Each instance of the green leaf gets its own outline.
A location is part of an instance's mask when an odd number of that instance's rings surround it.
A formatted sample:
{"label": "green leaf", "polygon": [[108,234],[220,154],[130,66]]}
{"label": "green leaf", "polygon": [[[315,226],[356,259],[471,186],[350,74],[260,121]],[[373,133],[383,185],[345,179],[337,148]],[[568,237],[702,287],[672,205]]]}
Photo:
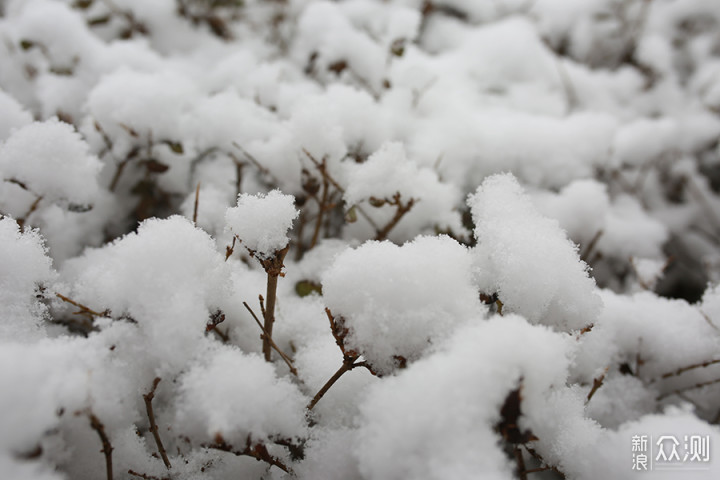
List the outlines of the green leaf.
{"label": "green leaf", "polygon": [[322,295],[322,285],[316,283],[309,280],[301,280],[296,283],[295,288],[297,295],[301,297],[305,297],[315,293]]}

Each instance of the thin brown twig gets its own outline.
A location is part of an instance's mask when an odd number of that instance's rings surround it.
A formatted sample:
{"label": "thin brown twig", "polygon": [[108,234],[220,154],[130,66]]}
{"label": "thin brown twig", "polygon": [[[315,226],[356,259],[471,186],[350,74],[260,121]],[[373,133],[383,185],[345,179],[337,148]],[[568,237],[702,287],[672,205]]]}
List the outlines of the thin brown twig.
{"label": "thin brown twig", "polygon": [[103,452],[105,458],[106,468],[106,474],[107,480],[113,480],[112,452],[113,448],[107,435],[103,424],[93,412],[89,411],[87,414],[89,418],[91,427],[96,431],[101,441],[103,447],[101,451]]}
{"label": "thin brown twig", "polygon": [[[355,205],[355,207],[360,214],[365,218],[376,231],[379,231],[380,227],[372,218],[369,214],[362,209],[359,205]],[[345,190],[330,174],[326,168],[325,175],[328,181],[340,192],[344,194]],[[319,168],[320,162],[307,150],[304,147],[302,150],[315,166],[317,168]]]}
{"label": "thin brown twig", "polygon": [[329,189],[329,184],[326,173],[326,162],[324,158],[321,164],[318,168],[322,175],[322,195],[321,199],[318,203],[318,213],[313,234],[310,245],[308,249],[309,250],[315,247],[318,240],[323,218],[327,204]]}
{"label": "thin brown twig", "polygon": [[566,478],[566,475],[560,470],[556,467],[548,464],[540,454],[532,448],[526,444],[522,444],[526,451],[543,465],[543,468],[551,470],[559,475],[564,479]]}
{"label": "thin brown twig", "polygon": [[129,469],[127,473],[133,476],[144,479],[145,480],[170,480],[170,477],[159,477],[142,473],[137,472],[131,469]]}
{"label": "thin brown twig", "polygon": [[272,348],[276,351],[285,362],[288,367],[293,375],[298,376],[298,373],[291,360],[277,345],[267,334],[262,324],[256,315],[247,302],[243,302],[243,304],[262,331],[262,335],[263,339],[269,338],[270,344]]}
{"label": "thin brown twig", "polygon": [[288,467],[280,460],[270,454],[264,444],[260,443],[252,445],[249,438],[246,447],[242,450],[238,450],[225,442],[220,435],[216,435],[215,443],[206,446],[206,448],[214,449],[226,452],[231,453],[237,456],[249,456],[261,461],[265,462],[272,466],[276,466],[285,472],[292,474],[292,470]]}
{"label": "thin brown twig", "polygon": [[709,316],[704,311],[700,310],[699,311],[699,312],[705,320],[712,328],[716,330],[720,330],[720,328],[717,327]]}
{"label": "thin brown twig", "polygon": [[102,317],[106,315],[106,312],[98,312],[93,310],[88,307],[73,300],[61,294],[56,292],[55,294],[57,298],[76,307],[81,310],[72,313],[76,314],[80,314],[89,316],[93,316]]}
{"label": "thin brown twig", "polygon": [[597,243],[604,233],[604,229],[599,229],[590,241],[584,251],[581,255],[580,260],[587,263],[591,253],[592,253],[595,248]]}
{"label": "thin brown twig", "polygon": [[396,211],[394,216],[382,229],[377,232],[375,239],[379,241],[386,239],[391,230],[396,226],[406,213],[408,213],[414,205],[417,199],[412,198],[405,203],[402,202],[400,193],[396,193],[393,197],[393,201],[388,203],[396,206]]}
{"label": "thin brown twig", "polygon": [[720,378],[684,387],[668,392],[664,393],[660,395],[655,399],[659,401],[672,395],[678,395],[686,391],[691,390],[697,389],[718,383],[720,383]]}
{"label": "thin brown twig", "polygon": [[161,379],[160,377],[156,377],[153,382],[151,390],[148,393],[143,395],[145,405],[147,414],[150,424],[149,430],[152,434],[163,462],[168,470],[172,468],[170,461],[159,434],[159,430],[156,422],[152,405],[152,401],[159,383],[160,383]]}
{"label": "thin brown twig", "polygon": [[[240,151],[250,162],[254,164],[257,169],[263,174],[270,178],[273,182],[277,184],[279,183],[275,177],[269,169],[261,164],[258,160],[243,147],[238,143],[233,141],[232,145]],[[230,152],[231,159],[232,158],[238,163],[242,163]]]}
{"label": "thin brown twig", "polygon": [[36,211],[40,203],[43,199],[43,196],[38,195],[27,211],[23,217],[16,220],[21,229],[24,229],[25,223],[32,213]]}
{"label": "thin brown twig", "polygon": [[335,373],[323,386],[315,395],[307,407],[307,410],[312,410],[320,400],[335,383],[347,372],[360,365],[355,364],[356,357],[346,357],[341,366]]}
{"label": "thin brown twig", "polygon": [[198,182],[196,187],[193,214],[193,224],[197,225],[198,210],[199,206],[200,188],[201,182]]}
{"label": "thin brown twig", "polygon": [[111,181],[109,188],[110,192],[114,192],[126,166],[129,162],[135,156],[129,156],[124,159],[117,165],[115,173]]}
{"label": "thin brown twig", "polygon": [[593,397],[599,388],[603,385],[605,377],[608,371],[609,367],[606,367],[602,374],[598,377],[593,379],[593,385],[591,389],[586,398],[585,405],[587,405]]}
{"label": "thin brown twig", "polygon": [[652,383],[660,379],[664,379],[679,375],[687,371],[699,368],[704,368],[716,364],[720,363],[720,359],[713,360],[697,363],[683,367],[677,369],[677,370],[669,372],[663,374],[658,378],[653,379],[648,383]]}
{"label": "thin brown twig", "polygon": [[711,220],[716,232],[720,232],[720,218],[700,187],[691,176],[686,176],[686,183],[690,186],[689,190],[699,203],[702,209],[706,211],[707,218]]}

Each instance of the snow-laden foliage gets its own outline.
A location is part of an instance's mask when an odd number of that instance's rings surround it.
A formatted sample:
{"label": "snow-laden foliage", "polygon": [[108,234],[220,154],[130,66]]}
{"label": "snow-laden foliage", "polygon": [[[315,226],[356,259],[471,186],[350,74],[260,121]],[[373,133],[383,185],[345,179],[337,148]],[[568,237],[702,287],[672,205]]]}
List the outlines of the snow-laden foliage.
{"label": "snow-laden foliage", "polygon": [[585,264],[579,259],[576,246],[568,240],[556,221],[540,216],[513,176],[507,175],[490,176],[468,200],[473,216],[476,240],[474,266],[479,291],[497,294],[501,302],[508,305],[507,310],[519,313],[532,322],[543,322],[566,330],[579,329],[594,321],[600,306],[600,301],[594,290],[594,282],[589,278]]}
{"label": "snow-laden foliage", "polygon": [[[13,480],[436,479],[559,479],[719,478],[720,458],[720,2],[711,0],[0,0],[0,477]],[[661,438],[678,440],[675,466],[658,456]]]}
{"label": "snow-laden foliage", "polygon": [[263,258],[272,256],[274,252],[281,250],[286,247],[289,241],[287,234],[298,214],[294,206],[294,197],[285,195],[274,189],[266,195],[255,196],[244,194],[239,196],[237,206],[232,208],[228,209],[225,216],[228,228],[236,235],[247,249]]}
{"label": "snow-laden foliage", "polygon": [[348,250],[337,256],[322,279],[324,301],[333,313],[344,317],[344,326],[350,330],[345,345],[363,355],[378,373],[390,373],[396,364],[419,359],[428,348],[451,332],[454,327],[482,314],[478,294],[471,281],[471,257],[466,248],[448,237],[420,237],[400,247],[389,242],[368,242],[354,250]]}

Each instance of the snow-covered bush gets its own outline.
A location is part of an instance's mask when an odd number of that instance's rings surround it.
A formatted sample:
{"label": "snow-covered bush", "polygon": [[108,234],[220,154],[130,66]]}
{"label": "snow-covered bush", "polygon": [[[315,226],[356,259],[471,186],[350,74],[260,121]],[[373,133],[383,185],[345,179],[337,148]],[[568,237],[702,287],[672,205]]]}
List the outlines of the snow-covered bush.
{"label": "snow-covered bush", "polygon": [[[12,480],[358,479],[558,479],[718,478],[720,469],[720,4],[716,0],[0,0],[0,477]],[[677,458],[663,449],[662,440],[676,440]]]}

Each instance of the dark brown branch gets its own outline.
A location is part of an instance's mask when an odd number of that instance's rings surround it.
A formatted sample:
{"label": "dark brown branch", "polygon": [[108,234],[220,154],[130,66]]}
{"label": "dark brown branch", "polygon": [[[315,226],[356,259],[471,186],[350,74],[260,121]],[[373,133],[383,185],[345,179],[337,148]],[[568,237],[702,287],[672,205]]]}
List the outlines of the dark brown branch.
{"label": "dark brown branch", "polygon": [[152,433],[160,455],[167,469],[171,469],[172,467],[165,449],[163,445],[155,419],[152,403],[157,387],[161,380],[161,377],[156,377],[153,382],[151,390],[146,394],[143,395],[146,410],[150,425],[149,431]]}
{"label": "dark brown branch", "polygon": [[335,373],[316,394],[306,408],[311,411],[319,401],[336,382],[347,372],[358,366],[353,362],[357,359],[351,357],[347,357],[339,369]]}
{"label": "dark brown branch", "polygon": [[272,347],[280,356],[283,359],[293,375],[298,376],[298,373],[289,357],[282,351],[272,339],[272,338],[268,336],[262,324],[258,318],[249,305],[244,301],[243,304],[262,331],[263,332],[261,336],[264,342],[267,338],[268,339]]}
{"label": "dark brown branch", "polygon": [[137,472],[133,471],[135,470],[129,469],[127,473],[133,476],[144,479],[145,480],[170,480],[170,477],[158,477],[142,473]]}
{"label": "dark brown branch", "polygon": [[517,464],[518,475],[521,480],[527,480],[527,473],[528,473],[526,469],[522,451],[517,444],[514,448],[514,452]]}
{"label": "dark brown branch", "polygon": [[224,440],[220,435],[216,435],[215,443],[205,446],[208,448],[231,453],[237,456],[249,456],[254,458],[259,461],[263,461],[271,466],[275,466],[287,473],[292,473],[292,470],[288,467],[280,460],[269,453],[266,446],[262,443],[251,444],[249,437],[245,449],[239,450],[228,444]]}
{"label": "dark brown branch", "polygon": [[199,206],[200,188],[201,183],[199,181],[198,183],[195,192],[195,196],[193,214],[193,222],[196,226],[197,224],[198,210]]}
{"label": "dark brown branch", "polygon": [[113,448],[107,435],[103,424],[93,412],[87,412],[91,426],[97,433],[101,441],[103,447],[102,451],[105,457],[106,469],[106,474],[107,480],[113,480],[112,452]]}
{"label": "dark brown branch", "polygon": [[261,259],[261,263],[267,274],[267,289],[266,287],[267,302],[264,314],[264,329],[263,352],[266,361],[270,362],[272,349],[271,343],[273,327],[275,319],[275,309],[278,277],[282,275],[283,262],[290,246],[286,247],[275,252],[273,256],[264,260]]}
{"label": "dark brown branch", "polygon": [[598,377],[593,380],[593,385],[591,389],[586,398],[585,405],[587,405],[590,401],[599,388],[603,385],[605,377],[609,368],[610,367],[606,367],[602,374]]}
{"label": "dark brown branch", "polygon": [[416,202],[416,199],[412,198],[405,203],[402,202],[400,193],[396,193],[393,197],[393,200],[387,203],[396,206],[396,211],[393,217],[382,229],[378,231],[375,240],[384,240],[390,232],[398,223],[402,219],[405,214],[409,212]]}
{"label": "dark brown branch", "polygon": [[[551,465],[548,465],[540,454],[532,448],[527,445],[528,444],[523,444],[523,446],[530,455],[534,458],[539,461],[542,466],[543,470],[551,470],[562,477],[564,480],[566,477],[566,475],[556,467]],[[533,469],[536,471],[542,471],[537,469]]]}

